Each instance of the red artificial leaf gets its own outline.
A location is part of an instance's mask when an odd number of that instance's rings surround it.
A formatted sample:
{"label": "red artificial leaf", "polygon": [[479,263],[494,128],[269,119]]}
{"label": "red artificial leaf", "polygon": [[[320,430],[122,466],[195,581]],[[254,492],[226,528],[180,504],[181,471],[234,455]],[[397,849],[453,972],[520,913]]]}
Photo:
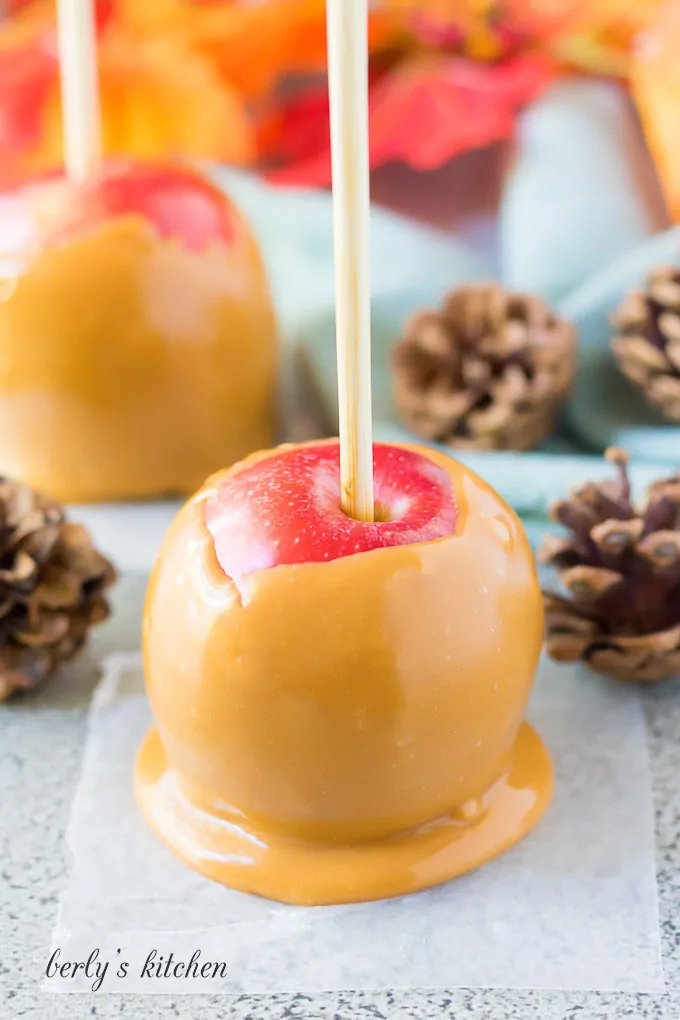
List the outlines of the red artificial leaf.
{"label": "red artificial leaf", "polygon": [[522,56],[492,65],[455,58],[441,60],[436,57],[404,63],[388,76],[377,83],[371,95],[370,114],[374,166],[392,160],[400,160],[419,170],[432,170],[459,154],[508,137],[512,131],[517,109],[534,98],[546,83],[548,76],[546,65],[534,57]]}
{"label": "red artificial leaf", "polygon": [[[511,135],[518,109],[535,98],[548,82],[550,73],[547,63],[537,56],[523,55],[495,64],[486,64],[453,57],[444,58],[433,56],[402,61],[389,71],[372,79],[369,103],[370,137],[370,161],[373,168],[391,161],[401,161],[419,170],[432,170],[465,151],[480,148]],[[268,176],[278,183],[305,185],[327,185],[330,181],[330,141],[328,121],[328,100],[325,87],[317,85],[297,95],[266,125],[260,136],[262,151],[277,166]]]}
{"label": "red artificial leaf", "polygon": [[29,44],[16,49],[0,53],[0,107],[2,114],[0,121],[0,149],[3,153],[5,161],[11,159],[12,155],[30,148],[38,142],[42,129],[42,115],[45,102],[57,80],[56,47]]}
{"label": "red artificial leaf", "polygon": [[[0,186],[12,185],[27,173],[43,167],[41,156],[51,108],[59,91],[58,49],[54,14],[51,5],[34,0],[14,1],[9,12],[17,17],[3,23],[0,38],[0,150],[4,154],[0,171]],[[95,11],[98,31],[102,32],[113,18],[115,0],[97,0]]]}
{"label": "red artificial leaf", "polygon": [[266,175],[272,180],[282,183],[327,183],[330,172],[330,140],[328,92],[325,84],[313,84],[279,106],[260,123],[258,130],[258,145],[261,161],[277,167]]}
{"label": "red artificial leaf", "polygon": [[115,0],[96,0],[95,15],[97,30],[101,32],[106,29],[109,24],[113,21],[116,13],[115,8]]}

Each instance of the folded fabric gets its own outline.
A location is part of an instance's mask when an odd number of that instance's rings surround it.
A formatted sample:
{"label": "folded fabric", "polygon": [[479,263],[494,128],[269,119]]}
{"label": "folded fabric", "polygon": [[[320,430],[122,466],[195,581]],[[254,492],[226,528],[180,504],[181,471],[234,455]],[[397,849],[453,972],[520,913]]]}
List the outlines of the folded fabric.
{"label": "folded fabric", "polygon": [[[216,169],[213,174],[217,182],[231,196],[250,222],[260,244],[267,266],[284,338],[289,337],[318,314],[334,307],[332,204],[330,193],[325,191],[274,188],[256,177],[232,170]],[[482,257],[466,245],[442,232],[374,205],[371,214],[371,289],[376,298],[389,294],[403,313],[410,309],[410,299],[432,303],[452,284],[486,275],[489,270]]]}
{"label": "folded fabric", "polygon": [[[545,528],[545,506],[587,479],[596,480],[614,476],[612,467],[602,458],[574,454],[574,446],[556,436],[539,452],[461,452],[434,443],[426,444],[450,454],[465,463],[493,485],[508,502],[522,515],[542,517]],[[373,339],[373,385],[374,439],[385,442],[422,442],[396,420],[392,406],[389,375],[386,369],[389,347],[399,327],[400,317],[389,300],[375,301],[372,313]],[[314,398],[327,410],[331,431],[337,428],[337,390],[334,339],[334,316],[328,312],[309,324],[300,338],[300,351],[308,383],[315,387]],[[631,475],[636,488],[643,489],[663,472],[661,465],[633,464]],[[670,474],[679,458],[669,455],[666,471]]]}
{"label": "folded fabric", "polygon": [[582,446],[599,451],[610,445],[624,446],[634,457],[680,464],[680,427],[664,421],[661,415],[647,404],[640,393],[619,371],[610,348],[611,329],[609,318],[627,292],[643,283],[647,272],[657,266],[667,264],[680,266],[680,227],[676,227],[654,237],[617,260],[607,269],[595,276],[560,303],[559,312],[575,324],[579,338],[577,375],[572,396],[567,406],[565,418],[569,428]]}
{"label": "folded fabric", "polygon": [[[553,296],[575,280],[581,281],[558,305],[559,313],[575,321],[580,338],[577,380],[560,432],[541,447],[546,454],[567,453],[585,449],[600,451],[610,444],[625,445],[635,457],[680,463],[680,428],[668,427],[618,371],[610,351],[608,318],[628,289],[641,283],[650,267],[666,262],[680,263],[680,228],[649,237],[656,224],[652,189],[640,188],[631,164],[634,135],[625,98],[615,85],[596,82],[563,82],[527,117],[534,118],[532,131],[526,132],[502,212],[502,247],[507,285]],[[329,192],[277,189],[247,174],[218,170],[215,175],[252,223],[266,258],[285,341],[300,349],[329,422],[337,420],[332,229],[332,204]],[[407,218],[375,206],[372,210],[373,382],[374,416],[377,433],[397,429],[402,439],[415,438],[398,424],[390,394],[389,345],[399,335],[404,317],[414,309],[436,305],[449,288],[490,275],[490,265],[481,254],[462,242]]]}
{"label": "folded fabric", "polygon": [[525,112],[520,119],[514,164],[505,185],[500,214],[501,276],[508,287],[540,294],[550,301],[559,300],[588,277],[665,226],[667,219],[649,157],[641,142],[640,130],[624,89],[615,83],[589,79],[561,80]]}

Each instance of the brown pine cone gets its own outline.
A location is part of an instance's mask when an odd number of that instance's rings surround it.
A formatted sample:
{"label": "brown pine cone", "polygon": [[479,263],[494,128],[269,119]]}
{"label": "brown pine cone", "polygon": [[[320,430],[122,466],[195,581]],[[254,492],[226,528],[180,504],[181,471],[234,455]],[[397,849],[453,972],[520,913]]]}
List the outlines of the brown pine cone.
{"label": "brown pine cone", "polygon": [[619,367],[629,380],[641,390],[648,403],[657,409],[670,421],[680,422],[680,270],[670,267],[659,267],[648,276],[644,289],[631,292],[623,301],[611,320],[618,333],[612,338],[611,345]]}
{"label": "brown pine cone", "polygon": [[609,449],[606,457],[619,467],[617,480],[585,484],[566,500],[553,504],[550,515],[571,533],[565,538],[547,536],[538,554],[540,561],[558,566],[560,579],[567,594],[545,593],[547,651],[558,661],[582,660],[592,670],[625,681],[657,681],[680,675],[680,474],[652,485],[639,512],[632,504],[627,470],[627,456],[623,450]]}
{"label": "brown pine cone", "polygon": [[570,389],[574,368],[574,329],[568,322],[558,319],[539,297],[507,292],[495,282],[460,287],[448,294],[439,310],[418,312],[406,322],[403,336],[394,347],[392,361],[393,398],[403,421],[421,437],[464,449],[507,449],[524,450],[535,446],[553,431],[558,411]]}
{"label": "brown pine cone", "polygon": [[117,578],[111,563],[95,549],[87,532],[82,526],[67,521],[64,508],[58,503],[35,492],[25,485],[0,477],[0,702],[17,691],[38,687],[48,679],[60,664],[76,655],[84,645],[89,627],[104,620],[110,610],[104,592]]}

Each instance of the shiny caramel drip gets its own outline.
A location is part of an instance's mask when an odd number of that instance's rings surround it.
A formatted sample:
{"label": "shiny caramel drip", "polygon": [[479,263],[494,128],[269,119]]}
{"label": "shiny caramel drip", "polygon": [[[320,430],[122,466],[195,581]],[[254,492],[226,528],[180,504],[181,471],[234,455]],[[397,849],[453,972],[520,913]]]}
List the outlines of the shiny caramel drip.
{"label": "shiny caramel drip", "polygon": [[540,739],[522,719],[540,653],[542,625],[541,599],[530,549],[517,516],[486,484],[454,460],[427,452],[450,476],[459,511],[455,535],[432,542],[377,550],[328,562],[276,567],[248,576],[239,593],[220,568],[203,521],[203,504],[221,480],[217,474],[186,506],[169,530],[149,588],[143,628],[148,691],[156,723],[138,756],[135,784],[139,803],[149,823],[179,856],[205,875],[236,888],[295,903],[346,902],[404,894],[443,881],[483,863],[522,837],[536,822],[549,802],[553,771]]}

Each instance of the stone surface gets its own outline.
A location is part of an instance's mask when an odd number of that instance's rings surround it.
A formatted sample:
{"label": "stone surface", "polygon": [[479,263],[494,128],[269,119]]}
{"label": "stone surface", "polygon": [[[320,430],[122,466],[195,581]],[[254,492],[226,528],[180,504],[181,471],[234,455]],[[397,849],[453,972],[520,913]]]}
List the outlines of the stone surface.
{"label": "stone surface", "polygon": [[90,694],[98,679],[98,660],[110,651],[139,648],[138,625],[146,578],[141,574],[126,576],[115,593],[116,614],[95,633],[90,652],[43,691],[0,706],[0,1017],[5,1020],[23,1017],[50,1020],[79,1020],[90,1017],[201,1020],[425,1020],[437,1017],[488,1020],[677,1020],[680,1016],[680,720],[680,681],[643,692],[649,733],[656,814],[656,832],[662,942],[667,993],[662,996],[596,993],[468,989],[379,993],[219,997],[185,996],[52,995],[40,989],[59,897],[69,865],[64,836],[73,790],[78,777]]}

